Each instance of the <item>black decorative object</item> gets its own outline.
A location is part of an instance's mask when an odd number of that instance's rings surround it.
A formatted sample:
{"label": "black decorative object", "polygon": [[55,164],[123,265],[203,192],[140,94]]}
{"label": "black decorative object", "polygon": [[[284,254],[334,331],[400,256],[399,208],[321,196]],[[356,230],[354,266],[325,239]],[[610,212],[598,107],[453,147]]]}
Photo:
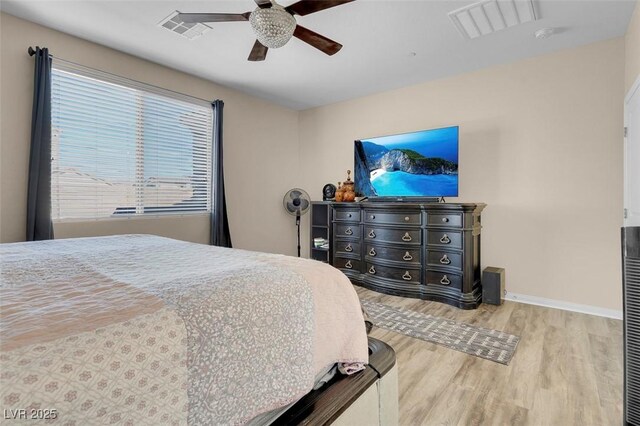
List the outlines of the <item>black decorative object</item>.
{"label": "black decorative object", "polygon": [[322,191],[323,193],[323,199],[324,201],[333,200],[337,189],[335,185],[329,183],[324,186]]}
{"label": "black decorative object", "polygon": [[309,194],[305,191],[299,188],[295,188],[288,191],[283,198],[283,203],[285,210],[296,218],[297,234],[297,252],[299,258],[301,253],[300,238],[300,217],[308,211],[311,204]]}
{"label": "black decorative object", "polygon": [[51,217],[51,59],[47,48],[34,48],[29,47],[28,51],[31,56],[35,56],[34,89],[32,114],[28,185],[27,193],[26,236],[26,241],[53,239],[53,227]]}

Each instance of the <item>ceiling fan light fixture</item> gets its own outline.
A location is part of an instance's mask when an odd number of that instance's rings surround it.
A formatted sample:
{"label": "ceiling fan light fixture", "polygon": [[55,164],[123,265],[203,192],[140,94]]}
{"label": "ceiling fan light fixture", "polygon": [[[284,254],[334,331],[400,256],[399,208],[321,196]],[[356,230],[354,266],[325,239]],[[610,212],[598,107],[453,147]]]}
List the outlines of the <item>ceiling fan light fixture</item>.
{"label": "ceiling fan light fixture", "polygon": [[279,48],[285,45],[292,37],[296,26],[296,20],[292,15],[279,5],[273,3],[271,8],[258,8],[251,13],[249,20],[257,39],[265,46],[269,48]]}

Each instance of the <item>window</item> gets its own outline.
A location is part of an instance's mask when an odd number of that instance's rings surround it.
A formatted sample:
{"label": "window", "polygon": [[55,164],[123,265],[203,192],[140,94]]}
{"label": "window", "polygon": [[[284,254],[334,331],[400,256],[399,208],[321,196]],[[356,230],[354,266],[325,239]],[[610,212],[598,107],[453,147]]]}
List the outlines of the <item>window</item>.
{"label": "window", "polygon": [[106,218],[122,215],[165,214],[191,214],[211,211],[212,129],[213,111],[209,103],[107,74],[54,60],[52,78],[52,214],[53,220]]}

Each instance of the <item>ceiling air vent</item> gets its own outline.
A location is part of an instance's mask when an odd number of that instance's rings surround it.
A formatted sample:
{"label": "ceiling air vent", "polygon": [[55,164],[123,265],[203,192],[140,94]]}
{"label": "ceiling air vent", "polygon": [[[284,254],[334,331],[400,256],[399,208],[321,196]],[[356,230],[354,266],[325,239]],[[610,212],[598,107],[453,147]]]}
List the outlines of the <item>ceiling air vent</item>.
{"label": "ceiling air vent", "polygon": [[452,22],[464,38],[473,39],[524,23],[534,21],[537,19],[533,3],[533,0],[484,0],[453,11],[448,14]]}
{"label": "ceiling air vent", "polygon": [[161,21],[158,25],[182,36],[191,40],[195,39],[211,28],[203,23],[185,23],[179,20],[177,17],[181,12],[176,11]]}

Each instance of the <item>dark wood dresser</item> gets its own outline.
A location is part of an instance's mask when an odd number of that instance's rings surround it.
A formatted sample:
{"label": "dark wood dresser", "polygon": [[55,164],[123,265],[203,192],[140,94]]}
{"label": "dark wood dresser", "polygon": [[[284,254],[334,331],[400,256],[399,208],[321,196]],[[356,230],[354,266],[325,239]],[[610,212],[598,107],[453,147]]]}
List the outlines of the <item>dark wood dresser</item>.
{"label": "dark wood dresser", "polygon": [[481,302],[481,213],[486,204],[458,203],[428,203],[422,204],[382,202],[364,202],[360,203],[329,203],[331,229],[325,235],[331,236],[329,262],[341,270],[356,284],[383,293],[439,301],[465,309],[475,309]]}

